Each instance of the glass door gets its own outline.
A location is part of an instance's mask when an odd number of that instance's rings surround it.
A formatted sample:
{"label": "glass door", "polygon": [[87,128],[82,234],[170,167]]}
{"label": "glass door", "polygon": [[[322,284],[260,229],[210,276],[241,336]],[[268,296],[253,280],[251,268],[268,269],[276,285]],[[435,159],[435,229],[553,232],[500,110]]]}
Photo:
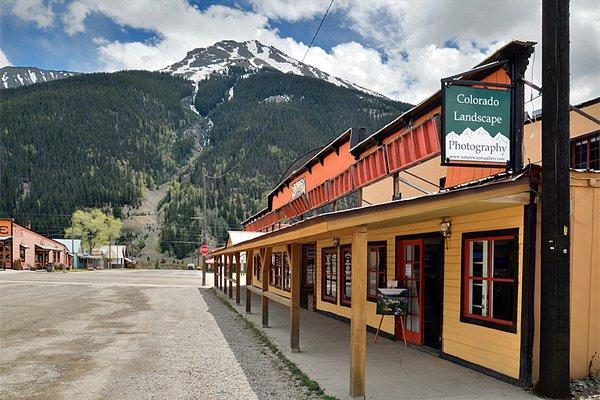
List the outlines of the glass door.
{"label": "glass door", "polygon": [[[396,245],[396,279],[398,280],[400,287],[408,289],[408,314],[405,319],[405,331],[407,341],[418,345],[422,345],[423,319],[423,280],[422,265],[424,257],[423,252],[423,240],[397,240]],[[402,338],[402,332],[399,318],[397,318],[396,325],[396,338]]]}

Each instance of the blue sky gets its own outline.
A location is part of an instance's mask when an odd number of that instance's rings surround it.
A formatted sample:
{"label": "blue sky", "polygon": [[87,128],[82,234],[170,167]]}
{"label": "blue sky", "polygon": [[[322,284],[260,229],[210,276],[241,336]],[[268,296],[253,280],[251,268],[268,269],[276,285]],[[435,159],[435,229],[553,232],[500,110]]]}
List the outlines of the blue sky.
{"label": "blue sky", "polygon": [[[105,69],[97,57],[97,45],[94,41],[95,38],[102,37],[109,41],[132,42],[150,42],[160,37],[156,32],[117,24],[114,20],[99,13],[94,13],[86,18],[86,30],[75,35],[69,35],[58,21],[48,28],[40,28],[35,21],[25,21],[9,12],[3,12],[0,16],[0,48],[13,65],[32,66],[49,69],[58,69],[90,72]],[[367,40],[346,26],[343,14],[334,10],[327,16],[327,23],[322,27],[316,45],[328,51],[337,44],[353,41],[369,44]],[[291,37],[300,42],[309,43],[320,22],[320,15],[307,20],[289,21],[278,19],[269,19],[269,27],[279,32],[281,37]],[[253,6],[247,1],[196,1],[189,2],[202,11],[213,5],[223,5],[252,12]],[[50,7],[59,16],[66,12],[68,4],[57,2]],[[52,2],[43,2],[48,5]]]}
{"label": "blue sky", "polygon": [[[0,16],[0,63],[87,72],[138,68],[158,69],[182,59],[187,51],[225,39],[242,40],[254,39],[279,48],[293,57],[301,58],[330,0],[207,0],[3,0]],[[439,88],[439,78],[470,68],[506,42],[515,39],[539,41],[541,12],[540,0],[506,0],[501,3],[481,0],[443,0],[401,1],[393,0],[336,0],[316,42],[305,61],[327,72],[398,99],[417,102]],[[595,0],[581,0],[571,4],[572,102],[583,101],[599,94],[600,45],[588,37],[600,37],[600,11]],[[537,48],[538,63],[528,72],[539,83],[541,53]]]}

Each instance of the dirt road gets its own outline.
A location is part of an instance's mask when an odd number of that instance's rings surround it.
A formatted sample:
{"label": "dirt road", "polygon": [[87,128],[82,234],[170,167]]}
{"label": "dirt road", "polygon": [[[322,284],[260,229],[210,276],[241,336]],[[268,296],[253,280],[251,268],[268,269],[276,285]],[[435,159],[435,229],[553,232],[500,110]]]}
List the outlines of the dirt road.
{"label": "dirt road", "polygon": [[68,273],[18,272],[0,272],[0,399],[222,399],[303,398],[302,389],[296,386],[250,337],[231,312],[223,312],[224,307],[207,289],[199,288],[200,277],[197,271],[103,271]]}

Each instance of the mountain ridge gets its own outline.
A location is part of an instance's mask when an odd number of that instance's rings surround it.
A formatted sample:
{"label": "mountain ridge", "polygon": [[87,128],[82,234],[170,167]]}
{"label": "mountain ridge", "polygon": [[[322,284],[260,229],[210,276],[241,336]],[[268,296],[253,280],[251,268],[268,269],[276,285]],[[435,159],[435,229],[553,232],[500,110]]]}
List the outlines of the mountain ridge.
{"label": "mountain ridge", "polygon": [[383,95],[354,83],[331,75],[315,67],[302,62],[288,55],[276,47],[265,45],[257,40],[252,40],[241,42],[230,40],[223,40],[206,47],[201,47],[188,51],[184,59],[158,70],[177,76],[182,76],[196,84],[200,81],[206,79],[213,73],[227,74],[231,67],[243,68],[251,71],[255,71],[265,68],[271,68],[284,73],[290,73],[301,76],[312,77],[324,80],[337,86],[361,91],[371,95],[388,99]]}
{"label": "mountain ridge", "polygon": [[49,70],[36,67],[26,66],[6,66],[4,67],[0,68],[0,81],[2,82],[1,87],[3,89],[9,89],[16,88],[33,84],[40,82],[47,82],[79,75],[82,73],[62,70]]}

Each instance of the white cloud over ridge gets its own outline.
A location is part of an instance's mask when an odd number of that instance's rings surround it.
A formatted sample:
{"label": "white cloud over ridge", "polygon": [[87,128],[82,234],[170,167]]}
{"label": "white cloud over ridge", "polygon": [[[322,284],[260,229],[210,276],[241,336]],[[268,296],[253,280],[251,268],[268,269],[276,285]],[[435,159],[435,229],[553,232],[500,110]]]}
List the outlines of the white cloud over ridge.
{"label": "white cloud over ridge", "polygon": [[4,52],[0,49],[0,68],[6,66],[11,66],[12,64],[7,57]]}
{"label": "white cloud over ridge", "polygon": [[[332,10],[347,29],[352,29],[364,40],[341,43],[327,51],[317,46],[312,48],[305,62],[332,74],[393,98],[416,103],[439,89],[441,78],[470,68],[504,44],[513,39],[541,41],[541,2],[537,0],[507,0],[502,2],[467,0],[423,0],[418,2],[403,0],[336,0]],[[98,50],[99,62],[104,70],[133,69],[159,69],[182,59],[188,51],[225,39],[242,41],[254,39],[279,48],[294,58],[301,59],[307,49],[307,45],[289,37],[284,37],[269,25],[269,21],[296,22],[321,17],[329,2],[321,0],[250,0],[252,11],[217,5],[202,10],[184,0],[74,0],[60,17],[67,34],[75,35],[86,30],[86,18],[93,13],[102,14],[121,26],[153,32],[155,39],[144,42],[107,41],[101,38],[93,40]],[[580,0],[571,4],[571,102],[576,103],[600,95],[600,43],[589,38],[600,37],[600,9],[595,0]],[[55,21],[46,13],[26,15],[24,6],[17,10],[12,11],[22,19],[34,21],[40,26]],[[527,77],[541,83],[541,46],[537,45],[535,67],[528,70]],[[38,0],[20,0],[27,4],[41,3],[47,11],[51,7]],[[539,99],[527,108],[540,107]]]}

